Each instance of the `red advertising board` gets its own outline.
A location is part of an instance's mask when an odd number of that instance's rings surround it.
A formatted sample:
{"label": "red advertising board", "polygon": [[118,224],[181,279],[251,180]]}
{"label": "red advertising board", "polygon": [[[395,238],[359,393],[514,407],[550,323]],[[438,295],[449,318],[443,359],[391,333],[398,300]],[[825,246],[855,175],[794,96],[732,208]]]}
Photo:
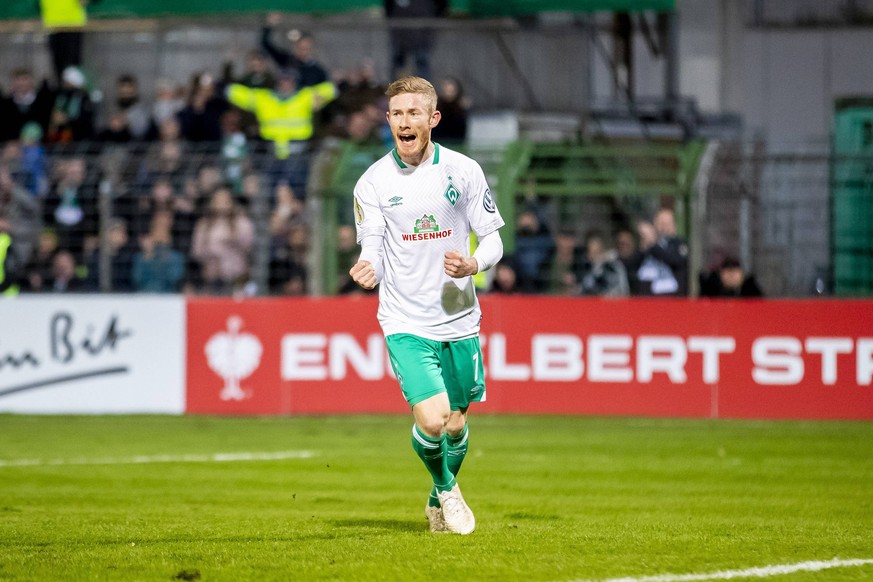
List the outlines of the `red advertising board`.
{"label": "red advertising board", "polygon": [[[482,341],[487,378],[487,402],[477,408],[487,412],[762,418],[814,418],[873,419],[873,301],[763,301],[615,300],[542,297],[491,297],[483,297]],[[376,316],[377,299],[369,298],[300,298],[248,300],[192,299],[188,302],[187,411],[192,413],[251,414],[401,412],[408,410],[391,373]]]}

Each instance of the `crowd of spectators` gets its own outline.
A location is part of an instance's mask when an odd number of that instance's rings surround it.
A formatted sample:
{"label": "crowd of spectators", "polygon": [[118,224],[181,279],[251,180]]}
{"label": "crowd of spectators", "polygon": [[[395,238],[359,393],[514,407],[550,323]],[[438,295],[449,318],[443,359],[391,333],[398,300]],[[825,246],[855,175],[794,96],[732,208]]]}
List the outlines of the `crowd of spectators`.
{"label": "crowd of spectators", "polygon": [[[327,139],[344,139],[359,145],[390,146],[391,138],[385,122],[384,81],[378,78],[375,61],[365,57],[347,71],[333,70],[318,61],[314,36],[293,30],[288,45],[275,37],[283,17],[270,13],[238,72],[229,61],[218,70],[198,72],[186,83],[178,79],[159,79],[152,87],[143,87],[135,74],[119,72],[105,98],[94,89],[98,83],[76,64],[67,65],[55,78],[40,80],[28,69],[16,69],[0,87],[0,229],[11,241],[0,257],[1,284],[25,292],[81,292],[108,290],[115,292],[270,293],[301,295],[308,291],[307,258],[312,245],[306,202],[311,160],[317,144]],[[446,119],[443,141],[462,142],[467,128],[460,81],[448,78],[442,85]],[[257,223],[267,225],[269,244],[267,290],[251,288]]]}
{"label": "crowd of spectators", "polygon": [[[176,292],[222,294],[268,293],[303,296],[309,288],[307,261],[312,245],[306,198],[313,145],[332,137],[363,145],[390,147],[391,137],[386,125],[384,88],[372,59],[365,58],[348,71],[332,71],[317,60],[314,37],[304,32],[294,34],[289,49],[274,40],[282,17],[270,14],[238,75],[230,62],[219,71],[199,71],[187,83],[165,78],[144,90],[135,74],[120,73],[107,99],[92,99],[92,81],[75,65],[66,66],[57,82],[39,81],[26,69],[14,70],[0,96],[0,229],[13,243],[0,256],[5,289],[13,285],[22,292]],[[523,208],[515,218],[515,252],[506,256],[480,285],[488,292],[602,296],[682,296],[688,294],[688,247],[678,235],[672,211],[667,208],[613,235],[553,225],[539,207]],[[468,104],[460,80],[448,77],[437,82],[442,119],[433,138],[448,145],[465,141]],[[715,296],[761,295],[753,278],[744,274],[737,260],[728,258],[699,280],[703,294]],[[399,72],[408,56],[410,64],[426,71],[430,43],[426,34],[412,43],[408,28],[396,29],[392,67]],[[342,224],[337,235],[340,268],[337,293],[358,292],[343,273],[358,251],[352,225]],[[257,224],[266,225],[269,247],[267,289],[252,288]],[[444,10],[437,1],[426,10]]]}
{"label": "crowd of spectators", "polygon": [[611,240],[599,230],[591,230],[580,236],[572,227],[560,227],[553,233],[541,208],[533,206],[519,212],[516,222],[516,252],[504,257],[499,264],[490,287],[491,292],[508,294],[515,293],[544,293],[569,296],[626,297],[632,295],[656,296],[665,295],[680,296],[684,294],[678,283],[687,267],[687,247],[670,227],[666,217],[672,218],[672,211],[668,209],[659,210],[663,231],[658,233],[650,232],[651,222],[640,220],[637,235],[626,229],[620,229]]}

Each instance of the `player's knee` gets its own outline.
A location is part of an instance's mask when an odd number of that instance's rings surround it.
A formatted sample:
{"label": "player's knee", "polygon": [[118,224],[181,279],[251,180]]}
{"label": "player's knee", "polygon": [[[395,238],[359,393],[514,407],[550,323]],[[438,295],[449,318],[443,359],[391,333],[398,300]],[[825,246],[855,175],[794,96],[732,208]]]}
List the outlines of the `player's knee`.
{"label": "player's knee", "polygon": [[466,419],[464,415],[452,415],[449,419],[446,425],[446,431],[450,436],[455,437],[459,436],[463,431],[464,427],[466,423]]}
{"label": "player's knee", "polygon": [[445,433],[448,420],[448,416],[438,416],[434,415],[423,420],[418,423],[420,430],[427,436],[433,438],[439,438]]}

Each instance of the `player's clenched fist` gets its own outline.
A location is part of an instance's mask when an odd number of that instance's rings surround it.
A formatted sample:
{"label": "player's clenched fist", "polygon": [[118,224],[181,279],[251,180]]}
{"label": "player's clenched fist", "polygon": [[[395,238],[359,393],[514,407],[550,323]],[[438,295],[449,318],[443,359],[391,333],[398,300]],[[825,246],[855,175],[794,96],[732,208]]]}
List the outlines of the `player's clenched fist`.
{"label": "player's clenched fist", "polygon": [[377,283],[377,279],[374,267],[369,261],[359,261],[350,269],[349,273],[353,280],[364,289],[373,289]]}
{"label": "player's clenched fist", "polygon": [[478,262],[473,258],[464,256],[458,251],[454,250],[452,251],[447,251],[444,256],[444,269],[446,274],[454,278],[460,278],[476,274],[478,271]]}

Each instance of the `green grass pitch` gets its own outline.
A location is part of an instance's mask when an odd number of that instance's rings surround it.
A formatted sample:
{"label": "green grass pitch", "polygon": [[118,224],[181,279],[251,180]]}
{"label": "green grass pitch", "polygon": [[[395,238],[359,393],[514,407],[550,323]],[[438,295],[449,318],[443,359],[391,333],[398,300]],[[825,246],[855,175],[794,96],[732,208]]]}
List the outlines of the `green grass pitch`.
{"label": "green grass pitch", "polygon": [[[428,475],[409,446],[411,419],[403,416],[238,418],[141,416],[55,417],[0,415],[0,580],[543,580],[552,581],[713,572],[817,560],[873,558],[873,423],[726,421],[567,417],[471,416],[470,450],[458,480],[477,518],[477,531],[470,536],[430,535],[422,512],[430,486]],[[179,456],[310,450],[312,457],[249,461],[201,462]],[[794,580],[873,580],[873,564],[782,576]],[[117,463],[142,455],[155,463]]]}

